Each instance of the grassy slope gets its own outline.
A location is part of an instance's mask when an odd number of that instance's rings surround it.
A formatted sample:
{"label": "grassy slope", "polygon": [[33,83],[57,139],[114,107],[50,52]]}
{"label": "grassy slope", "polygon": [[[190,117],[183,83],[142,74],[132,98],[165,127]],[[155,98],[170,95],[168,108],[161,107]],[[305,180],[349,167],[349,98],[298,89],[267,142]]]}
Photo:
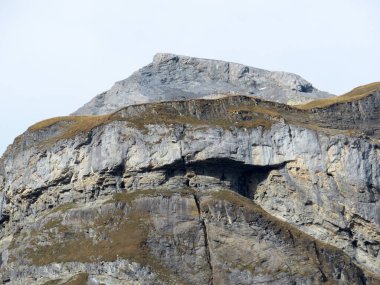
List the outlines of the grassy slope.
{"label": "grassy slope", "polygon": [[360,86],[343,95],[340,96],[317,100],[304,104],[299,105],[295,106],[300,109],[307,110],[315,108],[325,108],[338,103],[343,103],[360,100],[375,92],[380,90],[380,82],[376,82],[361,86]]}
{"label": "grassy slope", "polygon": [[112,121],[111,115],[103,115],[101,116],[68,116],[51,118],[37,123],[28,128],[28,132],[37,132],[48,128],[56,124],[61,123],[67,123],[65,126],[65,131],[61,138],[63,139],[72,137],[79,133],[89,131],[94,128]]}

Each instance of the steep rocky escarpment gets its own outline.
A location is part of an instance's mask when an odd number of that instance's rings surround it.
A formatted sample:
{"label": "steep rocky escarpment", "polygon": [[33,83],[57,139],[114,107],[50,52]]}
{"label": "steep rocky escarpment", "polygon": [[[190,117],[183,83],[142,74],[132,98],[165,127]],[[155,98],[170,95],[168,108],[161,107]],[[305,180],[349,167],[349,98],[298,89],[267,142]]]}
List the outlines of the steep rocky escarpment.
{"label": "steep rocky escarpment", "polygon": [[320,122],[326,127],[331,127],[341,129],[351,129],[355,128],[361,130],[363,133],[380,138],[380,98],[379,94],[380,90],[380,83],[378,82],[356,88],[342,96],[310,102],[310,103],[298,106],[300,109],[309,110],[311,113],[311,119]]}
{"label": "steep rocky escarpment", "polygon": [[125,192],[114,194],[108,199],[100,199],[89,203],[84,207],[76,203],[65,204],[48,212],[33,223],[25,223],[23,228],[15,234],[9,248],[8,265],[17,264],[16,268],[6,273],[6,277],[15,284],[48,284],[48,280],[61,284],[84,274],[106,284],[214,284],[312,284],[325,283],[376,284],[377,279],[356,266],[350,258],[337,249],[317,241],[279,220],[272,217],[251,201],[227,190],[205,192],[190,187],[175,191],[163,190],[142,190],[131,193]]}
{"label": "steep rocky escarpment", "polygon": [[76,115],[96,115],[110,113],[129,105],[151,102],[192,99],[205,97],[212,98],[227,94],[231,95],[235,94],[259,97],[271,101],[296,104],[322,98],[327,98],[334,95],[318,90],[304,79],[297,75],[284,72],[272,72],[235,63],[213,60],[196,58],[171,54],[159,54],[154,57],[153,62],[133,74],[128,78],[118,82],[108,91],[97,96],[74,113]]}
{"label": "steep rocky escarpment", "polygon": [[[378,136],[378,113],[379,91],[372,90],[361,96],[323,106],[290,106],[245,96],[229,96],[221,99],[176,101],[129,106],[109,115],[54,118],[34,125],[8,148],[0,163],[0,183],[2,199],[0,248],[1,254],[1,272],[3,281],[12,284],[44,284],[53,281],[61,285],[71,280],[93,278],[106,284],[264,284],[378,284],[380,274],[380,221],[379,217],[380,155]],[[348,114],[360,110],[351,118]]]}

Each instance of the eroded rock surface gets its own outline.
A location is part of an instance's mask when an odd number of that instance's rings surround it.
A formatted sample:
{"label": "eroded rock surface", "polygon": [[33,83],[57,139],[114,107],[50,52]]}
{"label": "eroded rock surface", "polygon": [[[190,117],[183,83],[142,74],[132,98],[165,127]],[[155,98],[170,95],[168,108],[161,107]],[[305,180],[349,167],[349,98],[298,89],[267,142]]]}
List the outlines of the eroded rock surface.
{"label": "eroded rock surface", "polygon": [[272,217],[251,201],[227,190],[210,191],[206,193],[193,188],[187,188],[180,191],[160,190],[142,190],[132,193],[123,192],[114,195],[109,199],[99,199],[82,207],[77,203],[65,204],[58,208],[51,210],[32,223],[25,223],[22,229],[13,235],[13,239],[10,245],[5,275],[14,284],[44,284],[53,280],[59,284],[66,282],[83,274],[104,284],[254,284],[258,283],[273,284],[320,284],[324,282],[358,284],[376,284],[377,279],[356,266],[349,257],[337,249],[319,242],[281,221]]}
{"label": "eroded rock surface", "polygon": [[118,82],[108,91],[97,96],[73,114],[78,115],[98,115],[112,112],[129,105],[151,102],[192,99],[204,97],[213,98],[227,94],[250,95],[277,102],[295,104],[321,98],[326,98],[334,96],[326,92],[319,91],[304,79],[297,75],[284,72],[272,72],[235,63],[213,60],[196,58],[171,54],[156,54],[152,63],[139,70],[126,79]]}
{"label": "eroded rock surface", "polygon": [[[379,203],[380,175],[380,156],[378,107],[380,92],[371,90],[366,96],[342,102],[324,102],[324,107],[293,107],[244,96],[235,96],[212,100],[194,100],[129,106],[109,115],[97,117],[72,117],[52,119],[33,126],[10,146],[0,161],[0,186],[2,195],[0,245],[1,257],[0,268],[3,284],[69,284],[87,281],[108,284],[380,284],[380,210]],[[350,117],[350,110],[361,112]]]}

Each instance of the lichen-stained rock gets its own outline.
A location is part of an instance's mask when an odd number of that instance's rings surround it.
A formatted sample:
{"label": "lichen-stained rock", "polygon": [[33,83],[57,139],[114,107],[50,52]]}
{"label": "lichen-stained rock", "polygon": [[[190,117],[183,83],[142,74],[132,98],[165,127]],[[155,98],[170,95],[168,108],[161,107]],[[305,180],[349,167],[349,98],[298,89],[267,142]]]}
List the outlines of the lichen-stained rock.
{"label": "lichen-stained rock", "polygon": [[[377,109],[370,107],[366,116],[360,115],[349,121],[349,106],[368,106],[366,99],[378,105],[379,91],[371,92],[353,102],[324,102],[312,107],[292,107],[242,96],[236,96],[213,100],[192,100],[131,106],[106,116],[57,118],[39,123],[17,138],[0,161],[0,185],[2,194],[0,243],[1,257],[0,271],[4,282],[41,284],[53,280],[63,284],[73,278],[94,278],[107,284],[119,284],[117,280],[146,284],[174,283],[193,284],[293,284],[320,284],[324,282],[335,284],[377,284],[380,273],[380,221],[379,217],[380,161]],[[334,122],[334,118],[321,115],[329,108],[340,111],[351,125]],[[366,123],[370,130],[361,130]],[[239,193],[234,195],[224,189]]]}

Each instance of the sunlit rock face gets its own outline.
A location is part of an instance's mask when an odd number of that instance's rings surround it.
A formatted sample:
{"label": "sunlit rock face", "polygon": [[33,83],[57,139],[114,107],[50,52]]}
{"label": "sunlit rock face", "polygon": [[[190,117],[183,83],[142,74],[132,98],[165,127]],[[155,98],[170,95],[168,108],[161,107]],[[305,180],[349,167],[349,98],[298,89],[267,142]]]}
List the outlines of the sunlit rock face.
{"label": "sunlit rock face", "polygon": [[[8,284],[131,284],[380,284],[380,218],[379,202],[380,174],[379,93],[376,85],[370,85],[338,99],[328,99],[294,107],[247,96],[229,96],[210,100],[200,99],[153,103],[129,106],[110,114],[99,116],[57,118],[38,123],[16,139],[0,160],[1,219],[0,244],[1,259],[0,270],[2,282]],[[154,66],[172,61],[170,56],[162,55],[155,59]]]}
{"label": "sunlit rock face", "polygon": [[276,102],[294,104],[306,102],[316,99],[326,98],[334,96],[326,92],[319,91],[303,78],[295,74],[283,72],[273,72],[240,64],[216,60],[204,59],[178,55],[159,53],[154,56],[153,62],[142,68],[126,79],[118,82],[109,90],[97,96],[74,113],[76,115],[98,115],[112,112],[129,105],[151,102],[194,99],[203,97],[211,99],[220,97],[224,95],[242,95],[253,96]]}

